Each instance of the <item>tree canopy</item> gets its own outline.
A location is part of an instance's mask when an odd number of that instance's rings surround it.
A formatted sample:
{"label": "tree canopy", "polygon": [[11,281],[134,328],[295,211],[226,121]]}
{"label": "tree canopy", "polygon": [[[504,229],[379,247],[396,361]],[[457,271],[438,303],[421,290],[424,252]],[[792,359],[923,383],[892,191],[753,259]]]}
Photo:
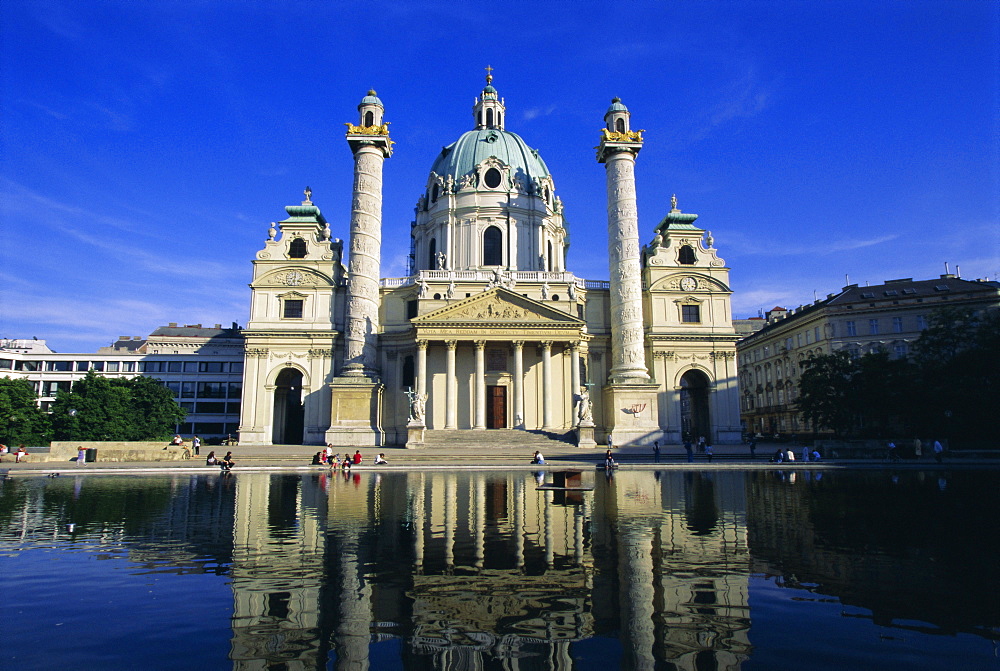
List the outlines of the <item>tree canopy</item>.
{"label": "tree canopy", "polygon": [[55,440],[111,440],[132,441],[166,439],[173,435],[175,425],[184,419],[186,411],[179,407],[169,390],[152,378],[139,376],[128,379],[103,377],[92,371],[83,378],[75,382],[70,392],[60,392],[51,408],[53,432]]}
{"label": "tree canopy", "polygon": [[31,382],[25,379],[12,379],[0,377],[0,442],[10,445],[47,443],[47,436],[50,424],[48,414],[37,407],[37,396]]}
{"label": "tree canopy", "polygon": [[864,437],[889,437],[895,435],[943,436],[965,445],[973,445],[986,439],[995,429],[995,415],[1000,405],[1000,310],[982,310],[945,309],[932,314],[929,326],[914,345],[912,358],[892,360],[886,352],[875,352],[853,360],[845,350],[806,359],[799,384],[798,409],[818,429],[829,429],[839,436]]}

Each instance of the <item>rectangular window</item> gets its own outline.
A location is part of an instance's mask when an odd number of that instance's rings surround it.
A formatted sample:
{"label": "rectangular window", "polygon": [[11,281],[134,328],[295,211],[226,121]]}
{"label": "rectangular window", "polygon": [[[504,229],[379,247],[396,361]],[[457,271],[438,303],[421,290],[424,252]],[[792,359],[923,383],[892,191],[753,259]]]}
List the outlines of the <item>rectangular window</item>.
{"label": "rectangular window", "polygon": [[223,382],[198,382],[198,398],[225,398],[227,383]]}
{"label": "rectangular window", "polygon": [[189,373],[198,372],[198,362],[194,361],[184,361],[183,364],[183,372]]}
{"label": "rectangular window", "polygon": [[700,305],[682,305],[682,322],[687,323],[700,323]]}
{"label": "rectangular window", "polygon": [[183,382],[182,387],[181,398],[194,398],[196,389],[196,382]]}
{"label": "rectangular window", "polygon": [[65,372],[72,371],[73,366],[73,362],[69,361],[50,361],[46,363],[46,369],[50,371]]}
{"label": "rectangular window", "polygon": [[857,336],[856,327],[856,323],[853,321],[846,321],[846,332],[847,336]]}
{"label": "rectangular window", "polygon": [[182,368],[183,364],[179,361],[171,361],[167,363],[167,372],[178,372],[176,373],[182,372]]}
{"label": "rectangular window", "polygon": [[896,343],[894,346],[894,354],[896,358],[905,358],[907,355],[907,344],[904,342],[900,343]]}
{"label": "rectangular window", "polygon": [[808,331],[806,331],[806,343],[807,345],[812,343],[812,332]]}
{"label": "rectangular window", "polygon": [[878,319],[869,319],[869,335],[878,335],[879,331],[879,326]]}
{"label": "rectangular window", "polygon": [[225,423],[203,422],[197,422],[192,424],[192,428],[191,433],[196,433],[202,436],[211,435],[220,435],[225,433]]}
{"label": "rectangular window", "polygon": [[189,412],[189,413],[193,413],[195,408],[195,402],[180,402],[179,404],[181,408]]}
{"label": "rectangular window", "polygon": [[818,326],[814,328],[814,341],[817,342],[821,339],[820,336],[820,326],[819,328]]}
{"label": "rectangular window", "polygon": [[172,395],[176,398],[180,398],[181,386],[181,382],[167,382],[165,386],[171,391]]}
{"label": "rectangular window", "polygon": [[122,372],[135,372],[136,368],[136,362],[126,361],[128,362],[122,362]]}
{"label": "rectangular window", "polygon": [[892,321],[893,325],[893,330],[895,333],[899,333],[903,332],[903,321],[901,317],[894,317]]}
{"label": "rectangular window", "polygon": [[76,364],[76,371],[80,371],[84,372],[88,370],[89,362],[85,361],[77,361]]}
{"label": "rectangular window", "polygon": [[199,372],[206,373],[204,372],[213,373],[220,373],[224,372],[224,368],[225,362],[199,362]]}
{"label": "rectangular window", "polygon": [[406,319],[412,319],[418,316],[418,300],[412,300],[406,303]]}
{"label": "rectangular window", "polygon": [[105,367],[105,361],[95,361],[91,363],[91,370],[97,371],[99,372],[103,372]]}
{"label": "rectangular window", "polygon": [[108,361],[106,367],[107,372],[118,372],[120,367],[120,363],[116,361]]}
{"label": "rectangular window", "polygon": [[227,414],[240,414],[240,405],[241,405],[239,401],[235,402],[231,402],[227,403]]}
{"label": "rectangular window", "polygon": [[235,373],[242,373],[244,370],[244,361],[238,361],[236,362],[230,362],[230,372]]}
{"label": "rectangular window", "polygon": [[212,401],[212,402],[199,400],[197,404],[197,412],[201,413],[222,414],[226,412],[225,408],[226,404],[223,402]]}
{"label": "rectangular window", "polygon": [[802,347],[802,335],[803,334],[799,333],[796,336],[796,342],[798,347]]}
{"label": "rectangular window", "polygon": [[917,322],[918,330],[926,330],[927,326],[926,320],[924,315],[917,315]]}
{"label": "rectangular window", "polygon": [[13,367],[13,360],[9,359],[0,359],[0,370],[11,370]]}
{"label": "rectangular window", "polygon": [[287,299],[283,301],[283,318],[290,319],[301,319],[303,316],[303,312],[304,300],[300,299]]}
{"label": "rectangular window", "polygon": [[242,382],[229,382],[228,385],[228,398],[233,399],[240,399],[241,395]]}
{"label": "rectangular window", "polygon": [[792,342],[793,342],[791,337],[787,337],[785,340],[785,346],[787,350],[791,350],[793,346]]}

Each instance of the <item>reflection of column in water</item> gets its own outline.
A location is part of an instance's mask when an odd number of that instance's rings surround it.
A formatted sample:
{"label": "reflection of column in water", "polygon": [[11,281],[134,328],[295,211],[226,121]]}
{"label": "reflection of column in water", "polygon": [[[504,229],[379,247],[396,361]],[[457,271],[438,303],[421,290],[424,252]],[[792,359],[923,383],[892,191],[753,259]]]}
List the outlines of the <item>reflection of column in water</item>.
{"label": "reflection of column in water", "polygon": [[359,559],[359,529],[345,529],[340,551],[341,593],[338,604],[339,620],[334,636],[335,649],[337,657],[336,670],[341,671],[365,671],[370,663],[368,659],[371,621],[371,587],[360,575],[362,564]]}
{"label": "reflection of column in water", "polygon": [[625,669],[653,669],[654,664],[653,651],[655,636],[653,625],[653,591],[651,582],[653,577],[652,544],[651,530],[619,526],[619,558],[621,586],[620,596],[621,628],[627,638],[622,641],[625,657]]}
{"label": "reflection of column in water", "polygon": [[474,525],[475,535],[475,568],[482,569],[484,565],[485,548],[486,500],[486,476],[480,475],[475,481]]}
{"label": "reflection of column in water", "polygon": [[425,508],[425,490],[424,473],[409,475],[413,480],[413,511],[414,545],[415,567],[417,574],[422,573],[425,541],[425,519],[426,515]]}
{"label": "reflection of column in water", "polygon": [[554,561],[553,505],[553,492],[549,491],[543,492],[544,518],[544,525],[545,559],[547,568],[552,568]]}
{"label": "reflection of column in water", "polygon": [[457,502],[457,483],[456,479],[453,475],[446,478],[445,487],[445,513],[444,517],[445,531],[445,554],[446,566],[450,569],[454,567],[454,550]]}
{"label": "reflection of column in water", "polygon": [[584,560],[584,516],[581,505],[574,508],[574,558],[577,566],[583,566]]}
{"label": "reflection of column in water", "polygon": [[518,478],[515,483],[514,494],[514,525],[515,549],[516,567],[523,568],[525,564],[525,492],[525,480],[522,478]]}

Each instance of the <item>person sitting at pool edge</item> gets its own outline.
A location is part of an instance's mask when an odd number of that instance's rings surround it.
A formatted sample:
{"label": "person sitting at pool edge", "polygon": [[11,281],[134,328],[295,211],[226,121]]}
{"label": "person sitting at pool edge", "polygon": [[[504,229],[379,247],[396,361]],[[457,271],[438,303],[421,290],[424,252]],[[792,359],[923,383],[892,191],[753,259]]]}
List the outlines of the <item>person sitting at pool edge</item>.
{"label": "person sitting at pool edge", "polygon": [[534,465],[544,465],[545,461],[543,456],[540,452],[536,450],[530,463]]}

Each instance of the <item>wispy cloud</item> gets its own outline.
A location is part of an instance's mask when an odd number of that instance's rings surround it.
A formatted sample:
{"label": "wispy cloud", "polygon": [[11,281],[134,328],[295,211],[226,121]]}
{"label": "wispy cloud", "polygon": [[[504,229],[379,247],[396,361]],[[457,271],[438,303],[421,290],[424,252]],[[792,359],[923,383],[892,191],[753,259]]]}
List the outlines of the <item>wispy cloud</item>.
{"label": "wispy cloud", "polygon": [[857,250],[882,244],[896,240],[899,236],[895,234],[866,238],[845,238],[819,241],[808,243],[797,243],[779,239],[743,236],[738,233],[732,233],[727,236],[726,247],[731,253],[746,255],[791,256],[816,255],[823,256],[831,254]]}
{"label": "wispy cloud", "polygon": [[558,107],[554,104],[544,107],[536,107],[527,109],[523,114],[523,119],[527,121],[542,116],[547,116],[553,114]]}

